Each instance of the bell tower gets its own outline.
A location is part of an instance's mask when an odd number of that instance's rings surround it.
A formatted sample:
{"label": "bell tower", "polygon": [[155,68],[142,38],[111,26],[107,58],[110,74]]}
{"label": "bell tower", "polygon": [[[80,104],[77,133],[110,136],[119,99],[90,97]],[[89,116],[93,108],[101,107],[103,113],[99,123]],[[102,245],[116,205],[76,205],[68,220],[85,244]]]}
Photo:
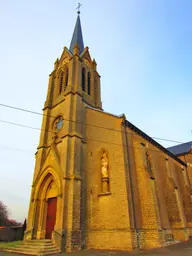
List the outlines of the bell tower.
{"label": "bell tower", "polygon": [[62,250],[70,251],[76,249],[80,249],[82,245],[82,222],[81,218],[82,198],[81,198],[83,174],[83,160],[85,144],[84,139],[85,108],[87,105],[97,109],[102,110],[100,90],[100,77],[97,71],[97,65],[95,60],[91,58],[88,47],[84,47],[80,18],[79,11],[69,49],[65,46],[61,58],[57,58],[54,64],[54,69],[49,76],[49,81],[47,95],[43,110],[43,118],[40,139],[36,154],[36,161],[32,186],[27,225],[27,229],[25,233],[25,240],[50,238],[56,246]]}
{"label": "bell tower", "polygon": [[76,23],[71,42],[69,49],[65,47],[60,59],[56,59],[54,66],[54,69],[50,76],[50,82],[46,100],[45,107],[52,105],[52,107],[70,94],[77,94],[81,97],[83,102],[93,107],[101,109],[100,86],[100,77],[97,71],[97,64],[94,58],[92,61],[89,51],[89,48],[84,46],[80,18],[79,14],[78,14]]}

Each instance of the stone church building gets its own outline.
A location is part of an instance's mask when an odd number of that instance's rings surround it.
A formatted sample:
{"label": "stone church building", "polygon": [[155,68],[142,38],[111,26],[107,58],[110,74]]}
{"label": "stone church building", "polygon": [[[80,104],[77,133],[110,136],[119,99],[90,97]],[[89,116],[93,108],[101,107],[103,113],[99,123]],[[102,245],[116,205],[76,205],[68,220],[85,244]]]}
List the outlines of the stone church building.
{"label": "stone church building", "polygon": [[54,69],[50,75],[46,100],[44,105],[42,127],[39,144],[37,149],[35,166],[27,224],[27,229],[25,233],[25,241],[36,240],[49,241],[62,251],[72,251],[86,248],[132,250],[136,248],[151,248],[165,246],[176,241],[187,241],[192,234],[192,192],[191,188],[192,172],[184,158],[178,156],[162,146],[127,120],[125,115],[118,116],[105,112],[102,108],[100,81],[100,76],[97,70],[97,63],[91,56],[89,48],[84,46],[79,13],[69,48],[65,47],[61,56],[54,64]]}

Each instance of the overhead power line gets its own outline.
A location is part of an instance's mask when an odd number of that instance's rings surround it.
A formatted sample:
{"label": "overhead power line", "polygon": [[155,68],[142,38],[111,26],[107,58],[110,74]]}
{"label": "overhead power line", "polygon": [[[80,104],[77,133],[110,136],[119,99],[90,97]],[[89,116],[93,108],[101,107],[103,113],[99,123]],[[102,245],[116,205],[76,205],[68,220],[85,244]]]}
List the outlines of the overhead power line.
{"label": "overhead power line", "polygon": [[22,153],[34,154],[35,153],[31,150],[17,148],[5,146],[6,145],[0,145],[0,149],[11,151]]}
{"label": "overhead power line", "polygon": [[0,120],[0,122],[7,124],[8,124],[21,127],[26,128],[27,128],[40,131],[51,132],[52,134],[52,131],[46,130],[44,130],[40,128],[30,126],[17,123],[13,122],[6,121],[4,120]]}
{"label": "overhead power line", "polygon": [[[142,148],[133,146],[131,145],[126,145],[118,143],[111,142],[100,140],[88,138],[86,138],[86,141],[93,141],[105,143],[118,146],[124,146],[141,150],[143,150]],[[40,130],[53,133],[53,132],[48,130],[44,130],[37,128],[21,124],[17,123],[10,122],[2,120],[0,120],[0,122],[5,123],[11,125],[15,125],[23,128],[27,128],[35,130]],[[151,149],[147,148],[148,151],[152,151],[159,152],[159,150]],[[20,149],[16,150],[19,151],[19,150]]]}
{"label": "overhead power line", "polygon": [[[4,104],[1,104],[0,102],[0,106],[20,111],[25,112],[32,114],[40,115],[41,116],[45,116],[53,118],[58,118],[55,116],[49,115],[42,113],[17,107]],[[118,132],[123,132],[121,131],[116,129],[104,127],[103,126],[99,126],[82,122],[78,121],[76,121],[68,119],[65,118],[65,121],[73,122],[75,123],[82,124],[87,126],[91,126],[97,128],[113,131]],[[26,128],[28,128],[36,130],[48,132],[52,132],[52,131],[40,129],[41,128],[36,128],[34,127],[21,124],[19,124],[2,120],[0,120],[0,122],[1,122],[14,125],[19,126]],[[178,143],[180,144],[185,143],[179,141],[168,139],[157,137],[150,137],[155,140],[160,140],[168,142]],[[126,132],[129,134],[132,134],[128,132]]]}
{"label": "overhead power line", "polygon": [[[133,148],[141,150],[143,150],[143,148],[139,147],[137,147],[130,145],[111,142],[100,140],[88,138],[86,138],[86,141],[93,141],[105,143],[113,145],[126,147]],[[24,128],[28,128],[30,129],[42,131],[54,133],[51,131],[47,130],[43,130],[39,128],[34,127],[21,124],[7,121],[1,120],[0,121],[0,122],[5,123],[10,125],[14,125]],[[21,149],[9,148],[9,149],[10,150],[12,149],[14,151],[19,151],[21,152],[26,150]],[[159,152],[159,150],[146,148],[147,151],[150,151]],[[8,149],[3,146],[0,145],[0,148],[4,149]]]}
{"label": "overhead power line", "polygon": [[[89,138],[86,138],[86,141],[103,142],[102,143],[113,145],[116,146],[127,147],[137,149],[143,151],[144,151],[144,149],[140,147],[136,147],[131,145],[127,145],[122,143],[123,144],[118,143],[110,142],[102,140],[93,139]],[[0,149],[15,151],[17,151],[23,153],[30,153],[29,150],[22,149],[10,147],[5,147],[7,146],[0,145]],[[150,151],[156,152],[160,152],[159,150],[146,148],[145,150]],[[34,154],[36,152],[34,150],[34,153],[31,150],[31,154]]]}

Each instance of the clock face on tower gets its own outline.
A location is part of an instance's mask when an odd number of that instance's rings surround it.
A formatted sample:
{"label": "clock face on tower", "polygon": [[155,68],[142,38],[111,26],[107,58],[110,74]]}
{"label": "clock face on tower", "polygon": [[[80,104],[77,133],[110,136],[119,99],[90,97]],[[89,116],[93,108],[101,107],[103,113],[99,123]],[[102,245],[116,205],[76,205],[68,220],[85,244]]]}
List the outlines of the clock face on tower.
{"label": "clock face on tower", "polygon": [[63,126],[64,121],[63,117],[59,116],[61,117],[58,117],[55,121],[53,126],[54,132],[58,133],[62,128]]}

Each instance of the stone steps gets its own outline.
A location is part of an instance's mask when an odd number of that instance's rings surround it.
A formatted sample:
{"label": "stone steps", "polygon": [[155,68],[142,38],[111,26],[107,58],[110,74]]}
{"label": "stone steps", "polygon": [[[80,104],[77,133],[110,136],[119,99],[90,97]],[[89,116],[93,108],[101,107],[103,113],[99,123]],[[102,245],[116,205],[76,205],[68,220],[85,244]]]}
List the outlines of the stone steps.
{"label": "stone steps", "polygon": [[10,248],[3,251],[7,252],[20,254],[29,255],[40,256],[49,255],[56,254],[62,252],[58,249],[56,249],[51,251],[47,250],[43,251],[33,251],[21,249],[19,250],[15,250],[15,248],[10,249]]}
{"label": "stone steps", "polygon": [[22,242],[26,243],[30,243],[37,244],[35,243],[44,244],[51,243],[52,245],[52,240],[50,239],[43,239],[39,240],[26,240]]}
{"label": "stone steps", "polygon": [[10,252],[23,254],[34,255],[42,255],[40,256],[52,254],[58,253],[62,252],[54,245],[53,245],[51,240],[27,240],[29,241],[25,241],[20,244],[13,247],[9,247],[3,251]]}
{"label": "stone steps", "polygon": [[26,248],[39,249],[50,249],[56,246],[51,245],[47,245],[43,246],[44,245],[40,245],[36,244],[38,245],[26,244],[22,244],[20,245],[15,245],[14,248],[20,248],[22,245],[22,248]]}
{"label": "stone steps", "polygon": [[23,245],[26,246],[41,247],[46,247],[53,246],[52,242],[51,241],[49,242],[44,243],[40,242],[33,242],[35,243],[31,242],[25,241],[24,240]]}

